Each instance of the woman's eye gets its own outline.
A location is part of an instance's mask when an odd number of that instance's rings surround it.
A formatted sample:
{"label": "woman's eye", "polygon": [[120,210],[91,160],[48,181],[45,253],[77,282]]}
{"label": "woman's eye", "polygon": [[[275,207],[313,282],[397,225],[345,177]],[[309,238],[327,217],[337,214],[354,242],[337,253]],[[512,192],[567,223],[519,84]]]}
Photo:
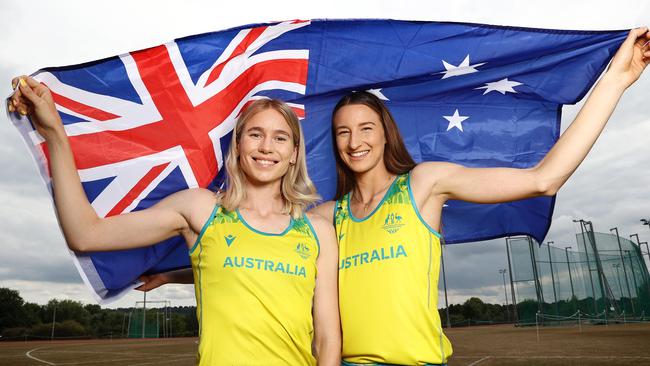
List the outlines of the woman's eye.
{"label": "woman's eye", "polygon": [[276,136],[276,141],[281,142],[285,142],[289,139],[286,137],[282,136],[278,136],[277,138]]}
{"label": "woman's eye", "polygon": [[249,136],[253,138],[260,138],[261,136],[261,134],[259,133],[252,132],[254,133],[250,133]]}
{"label": "woman's eye", "polygon": [[349,131],[339,131],[337,134],[337,136],[343,136],[349,134]]}
{"label": "woman's eye", "polygon": [[362,131],[367,132],[367,131],[371,131],[373,129],[370,127],[366,127],[362,128]]}

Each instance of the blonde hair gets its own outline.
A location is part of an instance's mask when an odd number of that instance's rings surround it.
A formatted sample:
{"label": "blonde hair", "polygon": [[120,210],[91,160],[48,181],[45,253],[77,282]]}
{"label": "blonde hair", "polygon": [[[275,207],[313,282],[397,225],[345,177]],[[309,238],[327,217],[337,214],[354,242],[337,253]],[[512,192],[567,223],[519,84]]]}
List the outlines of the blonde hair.
{"label": "blonde hair", "polygon": [[245,198],[246,194],[244,183],[244,174],[239,166],[238,145],[246,122],[259,113],[268,109],[272,109],[280,113],[290,127],[294,144],[297,149],[296,163],[290,165],[286,173],[282,178],[281,187],[281,193],[284,203],[283,213],[288,214],[297,219],[301,217],[305,209],[320,199],[312,182],[308,176],[306,164],[306,155],[300,123],[296,115],[290,107],[282,101],[274,99],[259,99],[248,106],[239,117],[234,128],[231,142],[225,164],[227,188],[221,195],[221,206],[230,211],[236,209]]}

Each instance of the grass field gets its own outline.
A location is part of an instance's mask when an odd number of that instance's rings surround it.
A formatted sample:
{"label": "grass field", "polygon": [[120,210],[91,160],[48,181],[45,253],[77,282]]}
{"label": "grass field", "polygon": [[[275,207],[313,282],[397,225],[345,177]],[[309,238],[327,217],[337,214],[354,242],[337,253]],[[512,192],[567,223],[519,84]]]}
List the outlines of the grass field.
{"label": "grass field", "polygon": [[[650,365],[650,324],[628,324],[603,326],[584,326],[581,333],[577,327],[540,328],[538,341],[535,327],[523,328],[503,325],[452,329],[446,332],[454,345],[455,351],[449,366],[541,365]],[[195,364],[196,338],[179,338],[163,340],[118,340],[7,342],[0,343],[0,365],[22,366],[27,365],[87,365],[91,366],[116,365],[142,366],[149,365],[170,365],[189,366]]]}

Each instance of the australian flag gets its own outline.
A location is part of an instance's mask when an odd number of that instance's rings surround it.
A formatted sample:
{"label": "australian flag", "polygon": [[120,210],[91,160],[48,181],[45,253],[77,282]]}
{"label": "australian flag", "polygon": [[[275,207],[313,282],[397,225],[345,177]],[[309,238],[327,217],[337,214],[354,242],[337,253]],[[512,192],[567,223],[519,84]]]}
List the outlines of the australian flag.
{"label": "australian flag", "polygon": [[[473,167],[531,167],[541,160],[559,137],[562,104],[578,102],[593,85],[628,32],[562,31],[469,24],[380,20],[297,20],[270,24],[252,25],[179,39],[163,45],[80,65],[41,69],[33,76],[50,88],[69,137],[83,186],[98,216],[105,217],[147,208],[171,193],[193,187],[219,187],[223,181],[223,164],[234,122],[246,105],[259,98],[278,98],[287,102],[301,119],[306,141],[308,170],[324,200],[333,198],[336,176],[330,131],[331,109],[342,95],[353,90],[370,90],[387,104],[397,121],[409,151],[416,161],[450,161]],[[529,234],[541,243],[549,227],[555,199],[544,197],[500,204],[480,205],[452,200],[443,210],[443,232],[447,243],[474,241],[515,234]],[[145,249],[74,255],[80,273],[100,301],[110,301],[134,286],[139,275],[189,267],[187,248],[179,236]],[[30,147],[49,186],[48,153],[42,139],[25,118],[12,113],[11,117]]]}

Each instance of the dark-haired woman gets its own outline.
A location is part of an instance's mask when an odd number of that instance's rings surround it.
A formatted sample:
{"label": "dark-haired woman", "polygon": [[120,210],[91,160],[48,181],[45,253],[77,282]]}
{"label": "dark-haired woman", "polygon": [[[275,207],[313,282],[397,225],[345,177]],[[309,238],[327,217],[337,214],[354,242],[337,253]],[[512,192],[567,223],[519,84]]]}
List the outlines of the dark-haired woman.
{"label": "dark-haired woman", "polygon": [[646,43],[650,37],[647,28],[633,29],[615,56],[608,70],[593,91],[575,120],[541,162],[531,169],[495,168],[469,168],[446,162],[414,163],[406,149],[390,113],[378,98],[367,92],[352,93],[340,100],[333,112],[332,130],[337,152],[338,187],[335,201],[325,203],[314,209],[320,214],[334,221],[339,241],[339,296],[343,337],[343,364],[437,365],[446,363],[452,352],[451,344],[442,332],[437,307],[438,274],[441,250],[439,229],[443,204],[451,199],[482,203],[497,203],[544,195],[554,195],[583,160],[600,134],[624,90],[637,80],[649,62],[650,52]]}

